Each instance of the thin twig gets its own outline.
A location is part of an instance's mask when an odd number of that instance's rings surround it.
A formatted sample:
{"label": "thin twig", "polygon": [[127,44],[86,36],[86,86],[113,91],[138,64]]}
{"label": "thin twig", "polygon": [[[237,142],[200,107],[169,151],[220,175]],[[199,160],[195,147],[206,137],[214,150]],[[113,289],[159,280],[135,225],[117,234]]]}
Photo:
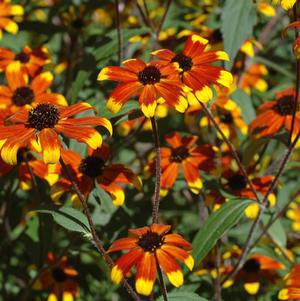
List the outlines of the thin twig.
{"label": "thin twig", "polygon": [[[107,264],[111,269],[114,265],[114,263],[110,256],[107,254],[96,232],[95,226],[93,221],[92,218],[91,213],[86,202],[85,198],[79,189],[75,179],[64,162],[62,158],[60,158],[60,163],[64,172],[69,180],[70,180],[72,187],[72,188],[77,195],[82,205],[89,224],[94,244],[98,251],[104,259]],[[122,282],[127,291],[135,301],[141,301],[139,297],[135,292],[134,290],[125,278],[124,278]]]}
{"label": "thin twig", "polygon": [[155,175],[155,187],[154,196],[152,204],[153,204],[152,215],[152,223],[158,223],[159,213],[160,196],[161,182],[161,158],[160,147],[159,138],[156,120],[155,117],[151,117],[153,118],[150,118],[152,127],[153,136],[156,153]]}
{"label": "thin twig", "polygon": [[279,169],[270,186],[261,203],[261,207],[258,215],[252,225],[248,235],[246,239],[246,243],[244,247],[241,255],[238,261],[234,267],[230,274],[229,274],[222,280],[222,284],[228,280],[236,276],[236,275],[244,263],[252,246],[253,237],[256,232],[258,226],[267,207],[266,204],[267,204],[270,193],[272,193],[280,177],[283,172],[296,144],[300,137],[300,131],[295,139],[289,147],[280,165]]}
{"label": "thin twig", "polygon": [[116,19],[116,23],[118,39],[118,61],[119,65],[121,64],[123,56],[122,41],[121,23],[119,8],[119,0],[115,0],[115,7]]}
{"label": "thin twig", "polygon": [[158,26],[156,33],[157,38],[157,40],[161,31],[167,15],[171,4],[172,2],[172,0],[168,0],[164,13],[164,14]]}
{"label": "thin twig", "polygon": [[252,182],[249,177],[247,172],[242,163],[238,155],[238,154],[231,143],[225,135],[222,130],[219,126],[217,122],[215,120],[210,110],[197,98],[201,105],[205,113],[208,118],[213,124],[216,129],[220,134],[224,141],[226,143],[230,150],[235,160],[236,161],[241,172],[246,179],[249,186],[255,197],[258,202],[260,202],[260,200],[256,191],[255,187],[254,187]]}
{"label": "thin twig", "polygon": [[169,300],[168,297],[167,291],[164,281],[162,273],[157,257],[156,253],[153,254],[155,254],[155,258],[156,264],[158,275],[159,282],[162,293],[163,299],[164,301],[168,301]]}
{"label": "thin twig", "polygon": [[[289,136],[289,144],[291,144],[293,133],[295,126],[296,117],[298,102],[299,95],[300,77],[300,60],[298,59],[296,59],[296,88],[294,101],[293,110],[292,120],[291,124],[291,128]],[[296,2],[293,8],[294,22],[297,22],[298,18],[297,13],[297,4]],[[297,27],[295,27],[295,40],[297,39],[299,35]]]}
{"label": "thin twig", "polygon": [[221,261],[221,254],[220,245],[220,241],[218,241],[215,248],[216,252],[216,266],[217,276],[215,280],[215,301],[222,301],[222,292],[221,277],[220,273]]}

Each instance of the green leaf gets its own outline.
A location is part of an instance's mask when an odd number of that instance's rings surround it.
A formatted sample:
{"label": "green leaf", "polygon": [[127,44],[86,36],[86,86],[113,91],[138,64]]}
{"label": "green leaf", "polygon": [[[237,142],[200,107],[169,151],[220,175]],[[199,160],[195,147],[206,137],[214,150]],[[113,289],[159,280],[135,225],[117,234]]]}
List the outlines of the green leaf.
{"label": "green leaf", "polygon": [[231,68],[237,53],[240,48],[245,40],[252,37],[253,32],[253,28],[257,21],[256,8],[252,1],[246,0],[226,0],[225,4],[221,18],[221,31],[223,36],[224,42],[224,50],[228,53],[230,57],[230,61],[225,63],[226,68]]}
{"label": "green leaf", "polygon": [[74,104],[77,100],[78,95],[80,91],[83,87],[89,77],[91,73],[90,71],[82,70],[80,70],[77,74],[77,75],[74,82],[72,84],[70,90],[69,88],[68,96],[67,98],[70,103],[70,104]]}
{"label": "green leaf", "polygon": [[[281,247],[285,247],[287,242],[287,238],[285,230],[280,220],[278,220],[269,228],[268,232],[272,239],[276,241]],[[263,220],[264,225],[268,224],[269,218],[265,216],[264,215]]]}
{"label": "green leaf", "polygon": [[243,118],[246,123],[249,124],[255,117],[256,116],[254,106],[253,108],[253,103],[250,96],[241,89],[237,89],[231,96],[232,98],[235,102],[241,109]]}
{"label": "green leaf", "polygon": [[42,213],[51,214],[55,222],[65,228],[71,231],[80,232],[86,234],[90,232],[89,227],[88,221],[85,215],[80,211],[76,209],[69,207],[62,207],[57,210],[53,209],[44,209],[36,210],[36,212]]}
{"label": "green leaf", "polygon": [[101,204],[103,207],[103,208],[107,213],[112,214],[115,212],[117,208],[113,205],[112,201],[111,196],[98,185],[98,183],[96,183],[95,186],[95,194],[100,200]]}
{"label": "green leaf", "polygon": [[199,263],[205,256],[214,246],[219,238],[228,230],[236,224],[244,214],[244,210],[254,201],[250,200],[244,200],[240,199],[238,200],[232,200],[225,204],[218,210],[209,216],[209,217],[196,235],[193,242],[193,254],[195,261]]}
{"label": "green leaf", "polygon": [[[171,292],[173,293],[168,293],[168,297],[169,301],[183,301],[181,300],[188,301],[209,301],[206,299],[201,297],[194,293],[184,292]],[[157,301],[162,301],[164,300],[162,296],[158,298]]]}

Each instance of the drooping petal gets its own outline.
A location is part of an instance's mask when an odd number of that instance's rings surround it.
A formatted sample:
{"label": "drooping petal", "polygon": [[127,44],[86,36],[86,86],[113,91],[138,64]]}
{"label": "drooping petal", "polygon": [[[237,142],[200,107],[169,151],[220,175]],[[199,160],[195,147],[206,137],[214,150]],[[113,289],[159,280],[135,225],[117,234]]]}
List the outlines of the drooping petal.
{"label": "drooping petal", "polygon": [[169,163],[169,164],[163,171],[161,177],[161,185],[162,189],[170,189],[174,184],[178,176],[179,169],[179,165],[175,162],[171,162],[173,163]]}
{"label": "drooping petal", "polygon": [[142,111],[147,118],[151,118],[152,117],[155,115],[155,111],[157,104],[156,100],[157,96],[157,95],[156,91],[153,85],[145,85],[140,95],[139,100],[140,106]]}
{"label": "drooping petal", "polygon": [[137,74],[136,73],[125,68],[124,68],[117,66],[110,66],[102,69],[98,75],[97,80],[101,81],[104,80],[110,80],[119,82],[136,81],[138,80]]}
{"label": "drooping petal", "polygon": [[108,253],[124,250],[128,250],[136,247],[137,245],[138,239],[133,237],[127,237],[125,238],[119,239],[113,242],[113,243],[110,247],[107,252]]}
{"label": "drooping petal", "polygon": [[22,87],[27,85],[28,81],[28,77],[21,69],[21,65],[19,61],[15,61],[8,66],[6,70],[6,78],[9,86],[11,90],[15,91],[17,88]]}
{"label": "drooping petal", "polygon": [[180,247],[187,248],[185,249],[190,250],[192,247],[192,245],[184,239],[183,239],[181,235],[175,234],[167,234],[164,241],[167,245],[168,244]]}
{"label": "drooping petal", "polygon": [[71,117],[75,115],[83,112],[89,110],[94,110],[93,105],[92,107],[89,103],[83,102],[82,102],[66,107],[61,107],[59,108],[60,116],[62,119],[67,117]]}
{"label": "drooping petal", "polygon": [[42,149],[44,162],[48,164],[53,164],[58,162],[60,157],[61,142],[60,141],[57,134],[54,130],[49,128],[44,128],[39,134],[39,139]]}
{"label": "drooping petal", "polygon": [[199,194],[201,190],[203,185],[202,181],[200,177],[198,168],[192,164],[187,160],[184,160],[182,163],[183,171],[184,175],[189,187],[193,193],[198,194]]}

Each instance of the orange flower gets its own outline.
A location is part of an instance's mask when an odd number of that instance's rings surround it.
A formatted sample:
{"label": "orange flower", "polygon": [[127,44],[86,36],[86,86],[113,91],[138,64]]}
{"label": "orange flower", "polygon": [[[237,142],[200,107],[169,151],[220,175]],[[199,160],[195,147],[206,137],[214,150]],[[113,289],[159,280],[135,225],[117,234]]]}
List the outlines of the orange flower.
{"label": "orange flower", "polygon": [[6,106],[12,106],[15,112],[21,107],[28,105],[33,105],[39,103],[45,103],[61,105],[68,105],[63,95],[55,93],[50,93],[46,91],[53,82],[53,75],[47,71],[40,74],[33,78],[29,84],[29,76],[23,72],[21,63],[17,61],[10,64],[6,69],[6,73],[5,73],[8,86],[0,86],[0,104]]}
{"label": "orange flower", "polygon": [[218,60],[229,60],[227,53],[220,51],[211,51],[207,50],[209,41],[199,36],[200,35],[192,34],[187,40],[181,53],[177,54],[167,49],[161,49],[153,52],[152,54],[156,56],[165,63],[176,63],[175,65],[179,66],[181,73],[181,78],[183,82],[188,88],[187,90],[193,93],[187,93],[187,96],[189,103],[194,104],[199,102],[194,95],[195,94],[198,99],[203,102],[209,101],[213,95],[210,86],[211,83],[219,84],[228,87],[230,86],[233,80],[231,73],[221,67],[210,65]]}
{"label": "orange flower", "polygon": [[152,291],[156,276],[157,264],[161,267],[171,283],[176,287],[183,285],[183,274],[176,260],[183,262],[192,271],[194,264],[194,258],[185,250],[191,250],[192,246],[178,234],[167,234],[171,228],[169,225],[153,224],[149,227],[147,226],[140,228],[128,230],[131,237],[119,239],[112,244],[108,251],[109,253],[124,250],[129,250],[129,252],[121,256],[116,262],[111,272],[111,279],[118,285],[134,265],[137,269],[135,286],[138,293],[144,295],[150,295]]}
{"label": "orange flower", "polygon": [[22,16],[24,12],[23,7],[20,5],[15,5],[9,4],[10,0],[0,0],[0,41],[2,37],[2,31],[4,30],[13,34],[16,34],[18,31],[18,25],[11,19],[15,16]]}
{"label": "orange flower", "polygon": [[33,150],[34,146],[40,148],[45,163],[57,163],[60,157],[61,143],[57,134],[63,134],[69,138],[73,139],[86,144],[95,149],[102,144],[102,138],[98,131],[92,128],[92,126],[103,126],[112,134],[112,128],[111,124],[107,119],[95,116],[91,117],[73,118],[69,118],[75,115],[82,112],[93,109],[88,103],[80,103],[67,107],[63,107],[47,103],[40,103],[30,109],[23,108],[10,117],[6,120],[9,125],[0,126],[0,146],[2,159],[7,163],[13,165],[17,163],[17,153],[20,148],[25,147]]}
{"label": "orange flower", "polygon": [[[276,93],[276,101],[269,101],[261,105],[258,109],[258,115],[255,120],[253,120],[249,126],[249,130],[253,133],[258,132],[259,137],[273,136],[278,133],[280,129],[285,128],[289,132],[291,129],[293,110],[294,110],[295,90],[292,88]],[[300,131],[300,112],[298,106],[297,109],[294,127],[294,135]]]}
{"label": "orange flower", "polygon": [[235,280],[242,280],[244,283],[244,288],[249,294],[254,295],[258,293],[260,286],[260,284],[263,279],[273,283],[279,278],[276,271],[284,268],[284,265],[273,259],[269,257],[259,254],[255,254],[250,257],[245,263],[235,278]]}
{"label": "orange flower", "polygon": [[185,99],[182,95],[182,85],[179,79],[179,74],[175,66],[171,65],[165,65],[160,62],[151,62],[147,64],[139,59],[131,59],[123,62],[124,67],[112,66],[103,68],[98,76],[98,80],[113,80],[121,83],[111,94],[107,104],[108,109],[115,113],[119,111],[124,104],[134,95],[138,95],[140,107],[146,117],[152,117],[154,116],[159,97],[162,97],[167,104],[180,112],[184,112],[187,107],[187,103]]}
{"label": "orange flower", "polygon": [[78,284],[76,280],[78,273],[75,269],[69,266],[67,262],[67,258],[65,255],[59,262],[55,256],[52,252],[48,252],[48,259],[47,263],[49,268],[43,272],[36,281],[33,287],[37,290],[49,289],[52,291],[48,297],[48,301],[60,300],[64,300],[73,301],[75,297],[79,296]]}
{"label": "orange flower", "polygon": [[[202,181],[199,173],[199,169],[207,171],[214,167],[214,161],[215,153],[212,146],[208,145],[203,145],[199,146],[195,145],[198,137],[194,136],[185,136],[181,137],[177,132],[165,136],[166,141],[172,146],[170,147],[161,147],[161,166],[162,170],[161,183],[161,195],[167,195],[168,191],[174,184],[178,176],[180,166],[183,170],[183,173],[190,189],[194,193],[199,194],[202,187]],[[154,173],[155,169],[155,158],[152,158],[145,170]]]}
{"label": "orange flower", "polygon": [[0,48],[0,71],[5,71],[8,65],[18,60],[21,64],[22,71],[29,75],[33,77],[42,70],[43,66],[49,63],[50,61],[47,49],[45,48],[41,48],[31,49],[30,47],[26,46],[20,53],[16,54],[9,49],[4,48]]}
{"label": "orange flower", "polygon": [[[102,147],[94,150],[88,148],[88,157],[82,158],[79,154],[72,151],[62,151],[62,157],[64,161],[77,180],[78,186],[81,192],[87,197],[90,192],[95,188],[95,180],[102,189],[109,193],[115,206],[121,206],[124,202],[125,197],[123,189],[117,185],[120,184],[133,184],[137,189],[141,189],[142,184],[140,178],[135,175],[129,168],[122,164],[108,164],[110,153],[108,145],[103,144]],[[63,193],[72,189],[72,185],[67,179],[63,178],[52,188],[51,195],[53,200],[57,202]],[[73,193],[72,200],[76,202],[77,201],[76,194]]]}
{"label": "orange flower", "polygon": [[292,269],[291,273],[288,276],[286,280],[286,288],[282,289],[279,293],[278,298],[280,300],[295,300],[295,299],[299,300],[300,298],[300,264],[296,264]]}

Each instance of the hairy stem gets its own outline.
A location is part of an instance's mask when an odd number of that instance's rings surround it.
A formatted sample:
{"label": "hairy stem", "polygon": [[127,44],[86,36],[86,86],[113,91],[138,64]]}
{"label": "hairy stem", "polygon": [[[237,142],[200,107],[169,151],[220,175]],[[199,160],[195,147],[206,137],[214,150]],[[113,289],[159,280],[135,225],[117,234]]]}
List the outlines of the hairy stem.
{"label": "hairy stem", "polygon": [[159,282],[162,293],[163,299],[164,301],[168,301],[169,300],[168,297],[167,291],[164,281],[162,273],[157,257],[156,253],[155,255],[155,258],[156,264],[158,275]]}
{"label": "hairy stem", "polygon": [[118,39],[118,64],[120,65],[122,61],[123,56],[122,42],[121,22],[119,8],[119,0],[115,0],[115,8],[116,20],[116,24]]}

